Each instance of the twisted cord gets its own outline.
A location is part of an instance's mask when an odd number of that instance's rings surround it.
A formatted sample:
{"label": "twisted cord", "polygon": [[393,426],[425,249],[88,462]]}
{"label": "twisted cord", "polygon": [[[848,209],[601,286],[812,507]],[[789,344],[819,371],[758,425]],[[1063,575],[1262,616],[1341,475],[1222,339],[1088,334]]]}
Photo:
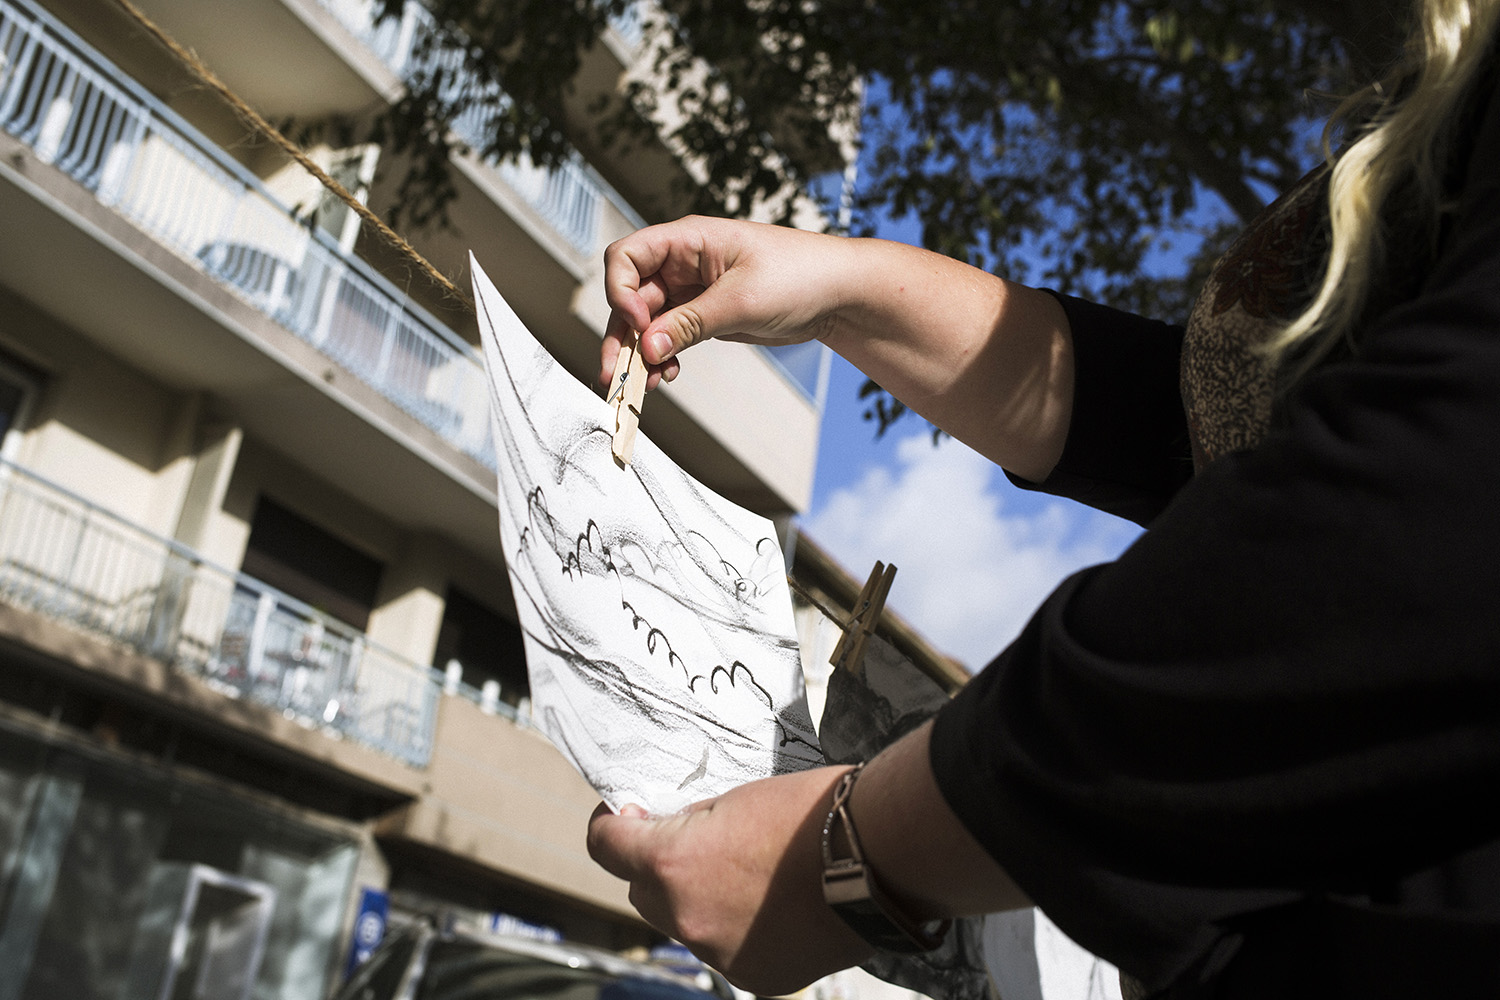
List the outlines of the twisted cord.
{"label": "twisted cord", "polygon": [[475,307],[472,299],[417,251],[409,242],[393,230],[371,210],[317,164],[295,143],[289,139],[234,92],[190,51],[181,45],[148,17],[130,0],[113,0],[119,7],[174,57],[189,74],[220,97],[248,127],[271,142],[310,173],[330,192],[344,203],[378,234],[381,240],[413,262],[436,285],[473,312]]}

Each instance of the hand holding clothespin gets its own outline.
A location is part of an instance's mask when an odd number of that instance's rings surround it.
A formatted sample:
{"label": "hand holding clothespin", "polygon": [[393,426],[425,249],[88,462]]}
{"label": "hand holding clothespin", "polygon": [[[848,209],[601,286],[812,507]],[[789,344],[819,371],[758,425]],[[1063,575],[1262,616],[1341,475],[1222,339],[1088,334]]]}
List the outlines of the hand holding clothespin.
{"label": "hand holding clothespin", "polygon": [[869,636],[874,633],[896,572],[896,567],[877,561],[852,610],[852,615],[845,625],[843,634],[829,661],[836,669],[843,668],[856,677],[862,676],[864,648]]}
{"label": "hand holding clothespin", "polygon": [[646,389],[647,369],[640,348],[640,335],[631,330],[616,362],[615,374],[606,402],[614,405],[616,414],[612,450],[615,461],[622,468],[628,466],[631,460]]}

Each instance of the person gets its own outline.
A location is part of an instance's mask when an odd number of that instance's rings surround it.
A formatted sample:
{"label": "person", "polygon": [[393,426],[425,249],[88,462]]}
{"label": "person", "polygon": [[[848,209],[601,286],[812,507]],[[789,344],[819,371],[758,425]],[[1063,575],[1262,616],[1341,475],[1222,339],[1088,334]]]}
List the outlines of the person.
{"label": "person", "polygon": [[[1037,904],[1076,941],[1119,966],[1153,997],[1500,997],[1500,542],[1500,108],[1493,46],[1500,0],[1418,0],[1410,55],[1366,100],[1340,154],[1272,205],[1216,267],[1185,329],[1029,288],[911,247],[700,217],[643,229],[609,247],[604,264],[611,318],[601,358],[607,378],[627,330],[640,331],[652,382],[678,377],[682,351],[710,336],[772,344],[819,338],[928,420],[1000,464],[1017,482],[1134,518],[1148,528],[1118,560],[1074,574],[1049,596],[1021,634],[931,722],[867,763],[848,801],[867,861],[894,908],[916,921]],[[672,817],[600,808],[588,825],[590,853],[624,880],[641,915],[748,990],[779,995],[870,956],[873,947],[823,901],[822,831],[847,768],[825,768],[753,782]]]}

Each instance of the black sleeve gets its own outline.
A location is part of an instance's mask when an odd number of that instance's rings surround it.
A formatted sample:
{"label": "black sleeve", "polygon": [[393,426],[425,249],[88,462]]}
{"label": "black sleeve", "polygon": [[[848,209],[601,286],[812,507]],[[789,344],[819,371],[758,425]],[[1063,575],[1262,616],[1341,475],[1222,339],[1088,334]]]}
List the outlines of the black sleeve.
{"label": "black sleeve", "polygon": [[1019,638],[938,716],[930,757],[939,785],[963,822],[1043,909],[1078,942],[1151,983],[1164,984],[1212,943],[1223,920],[1319,892],[1358,894],[1500,836],[1500,263],[1500,117],[1492,101],[1477,137],[1458,213],[1417,296],[1377,318],[1362,332],[1358,356],[1325,364],[1304,378],[1279,404],[1272,432],[1256,449],[1222,457],[1182,488],[1145,534],[1115,562],[1083,571],[1051,595]]}
{"label": "black sleeve", "polygon": [[1144,525],[1155,517],[1192,474],[1192,460],[1178,380],[1184,329],[1054,292],[1069,321],[1075,356],[1074,405],[1064,452],[1056,468],[1044,482],[1031,482],[1007,473],[1015,486],[1065,497]]}

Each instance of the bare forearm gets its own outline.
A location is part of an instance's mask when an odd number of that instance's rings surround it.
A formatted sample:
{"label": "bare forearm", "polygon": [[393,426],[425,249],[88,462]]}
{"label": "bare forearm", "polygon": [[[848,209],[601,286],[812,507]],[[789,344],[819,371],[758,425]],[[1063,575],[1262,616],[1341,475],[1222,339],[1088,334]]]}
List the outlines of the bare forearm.
{"label": "bare forearm", "polygon": [[1062,308],[1049,296],[939,255],[884,240],[840,238],[773,226],[696,217],[645,229],[612,244],[606,254],[606,292],[612,312],[601,354],[601,382],[607,384],[628,331],[638,331],[652,381],[676,376],[679,352],[712,336],[772,345],[820,338],[916,411],[1004,467],[1033,480],[1044,478],[1061,454],[1071,413],[1073,376],[1070,332]]}
{"label": "bare forearm", "polygon": [[1073,381],[1071,339],[1062,307],[1048,294],[1010,282],[942,256],[885,240],[848,240],[839,309],[822,340],[916,412],[1002,466],[1026,478],[1044,479],[1061,455],[1071,413]]}
{"label": "bare forearm", "polygon": [[929,723],[886,750],[867,765],[855,788],[850,807],[869,862],[887,893],[904,906],[910,915],[920,920],[995,912],[1030,905],[1024,893],[971,835],[951,809],[937,785],[929,763]]}

